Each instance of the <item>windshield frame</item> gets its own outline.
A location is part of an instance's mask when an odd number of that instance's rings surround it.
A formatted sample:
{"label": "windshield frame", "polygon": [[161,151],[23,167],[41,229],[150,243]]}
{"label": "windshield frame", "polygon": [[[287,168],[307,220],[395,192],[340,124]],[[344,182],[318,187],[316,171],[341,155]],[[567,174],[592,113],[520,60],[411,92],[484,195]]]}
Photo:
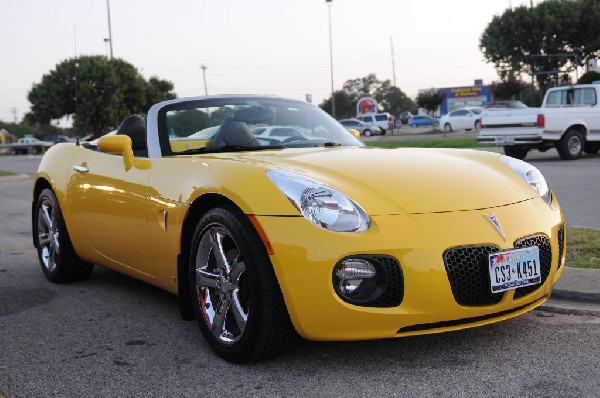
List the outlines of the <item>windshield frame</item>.
{"label": "windshield frame", "polygon": [[[185,155],[186,153],[172,151],[167,124],[167,115],[169,111],[179,111],[238,104],[243,105],[248,102],[259,102],[263,104],[283,105],[287,103],[291,107],[303,108],[312,111],[322,113],[321,117],[327,118],[329,123],[337,124],[340,130],[348,133],[341,144],[345,146],[364,146],[364,144],[350,133],[338,122],[317,106],[302,101],[272,96],[246,95],[225,95],[217,96],[182,98],[157,104],[150,109],[148,116],[148,140],[150,157],[160,156],[165,157]],[[243,147],[229,149],[217,147],[196,151],[191,151],[187,154],[204,154],[243,151]],[[304,145],[291,145],[283,147],[282,149],[290,148],[324,146],[331,147],[335,146],[327,139],[322,142]],[[151,139],[151,131],[155,127],[157,141]],[[265,150],[271,149],[275,146],[271,143],[263,146]],[[157,145],[156,150],[150,150],[151,144]],[[251,150],[261,150],[260,146]]]}

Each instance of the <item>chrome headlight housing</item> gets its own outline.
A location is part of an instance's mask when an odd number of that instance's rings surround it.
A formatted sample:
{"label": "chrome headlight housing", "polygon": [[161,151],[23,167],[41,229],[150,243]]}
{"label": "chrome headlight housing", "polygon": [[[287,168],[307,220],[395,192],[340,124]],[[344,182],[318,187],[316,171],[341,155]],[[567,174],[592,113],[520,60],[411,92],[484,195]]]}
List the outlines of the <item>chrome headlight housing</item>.
{"label": "chrome headlight housing", "polygon": [[543,199],[545,203],[550,204],[552,200],[552,196],[547,183],[541,172],[534,166],[526,162],[508,156],[500,156],[500,161],[507,165],[509,167],[529,184],[534,191]]}
{"label": "chrome headlight housing", "polygon": [[315,180],[295,173],[279,170],[268,170],[267,175],[305,218],[315,225],[328,231],[343,232],[359,232],[367,230],[370,226],[370,218],[360,205],[339,191],[325,184]]}

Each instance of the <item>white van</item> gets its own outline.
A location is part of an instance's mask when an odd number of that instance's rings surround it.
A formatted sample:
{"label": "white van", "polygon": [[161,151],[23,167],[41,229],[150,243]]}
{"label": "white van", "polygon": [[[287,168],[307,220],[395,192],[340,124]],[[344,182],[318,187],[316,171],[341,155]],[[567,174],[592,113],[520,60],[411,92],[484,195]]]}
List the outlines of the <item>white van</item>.
{"label": "white van", "polygon": [[360,115],[355,118],[364,122],[381,128],[382,134],[386,134],[386,131],[389,130],[390,126],[389,124],[391,119],[391,115],[385,111],[384,113],[366,114]]}

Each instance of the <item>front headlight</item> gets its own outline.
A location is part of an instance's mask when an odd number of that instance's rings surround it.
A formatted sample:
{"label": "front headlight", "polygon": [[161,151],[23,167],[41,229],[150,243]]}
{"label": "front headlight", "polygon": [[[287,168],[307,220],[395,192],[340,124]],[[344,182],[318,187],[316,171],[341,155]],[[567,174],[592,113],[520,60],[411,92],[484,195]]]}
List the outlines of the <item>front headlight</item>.
{"label": "front headlight", "polygon": [[358,204],[337,190],[315,180],[294,173],[277,170],[268,170],[266,174],[300,212],[308,220],[317,226],[326,230],[338,232],[358,232],[367,230],[370,226],[370,218]]}
{"label": "front headlight", "polygon": [[500,160],[525,180],[532,188],[547,204],[551,204],[552,196],[546,181],[541,172],[536,167],[526,162],[504,155],[500,156]]}

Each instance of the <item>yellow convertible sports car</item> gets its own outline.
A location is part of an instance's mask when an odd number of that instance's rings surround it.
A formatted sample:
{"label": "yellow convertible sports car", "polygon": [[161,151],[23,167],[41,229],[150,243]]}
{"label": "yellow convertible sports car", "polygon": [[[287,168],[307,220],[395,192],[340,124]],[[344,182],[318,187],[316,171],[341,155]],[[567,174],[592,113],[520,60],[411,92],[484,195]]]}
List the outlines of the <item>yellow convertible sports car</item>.
{"label": "yellow convertible sports car", "polygon": [[562,271],[565,248],[565,222],[558,203],[541,173],[528,163],[495,153],[468,150],[380,149],[367,147],[319,108],[303,102],[267,96],[211,96],[171,100],[153,105],[145,119],[136,115],[124,119],[118,130],[89,143],[65,143],[54,146],[44,155],[34,182],[32,210],[33,237],[43,272],[51,282],[64,282],[89,277],[94,263],[111,268],[178,294],[182,318],[197,319],[204,337],[219,355],[236,363],[272,356],[282,351],[295,335],[314,340],[352,340],[397,337],[448,331],[488,324],[524,313],[545,302]]}

